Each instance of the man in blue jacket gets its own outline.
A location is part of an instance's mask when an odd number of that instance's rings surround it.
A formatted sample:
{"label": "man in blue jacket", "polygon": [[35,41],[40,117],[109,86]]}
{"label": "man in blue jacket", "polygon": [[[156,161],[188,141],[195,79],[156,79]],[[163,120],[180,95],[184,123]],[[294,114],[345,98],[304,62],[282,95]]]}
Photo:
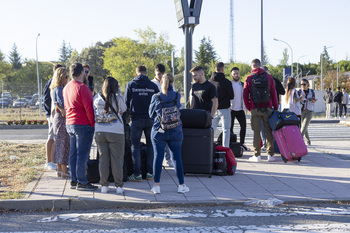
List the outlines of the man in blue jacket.
{"label": "man in blue jacket", "polygon": [[150,80],[147,76],[147,70],[145,66],[138,66],[136,69],[137,76],[131,81],[127,84],[125,92],[125,100],[127,107],[130,111],[131,119],[131,148],[133,164],[134,173],[130,176],[128,178],[129,181],[142,182],[142,177],[140,169],[141,165],[140,146],[141,137],[143,131],[146,138],[147,151],[146,164],[146,179],[151,180],[153,179],[153,148],[150,136],[153,124],[153,120],[149,116],[148,111],[151,101],[153,94],[158,93],[159,90],[156,84]]}

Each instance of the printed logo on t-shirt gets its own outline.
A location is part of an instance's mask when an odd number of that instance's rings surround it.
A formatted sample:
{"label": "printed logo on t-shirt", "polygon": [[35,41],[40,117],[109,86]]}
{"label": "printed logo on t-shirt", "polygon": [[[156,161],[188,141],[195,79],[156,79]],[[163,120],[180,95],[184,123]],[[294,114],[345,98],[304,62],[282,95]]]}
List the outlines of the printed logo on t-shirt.
{"label": "printed logo on t-shirt", "polygon": [[152,92],[152,96],[155,91],[154,89],[150,89],[146,88],[145,89],[141,88],[132,88],[132,92],[137,93],[138,93],[139,96],[148,96],[150,92],[151,94]]}

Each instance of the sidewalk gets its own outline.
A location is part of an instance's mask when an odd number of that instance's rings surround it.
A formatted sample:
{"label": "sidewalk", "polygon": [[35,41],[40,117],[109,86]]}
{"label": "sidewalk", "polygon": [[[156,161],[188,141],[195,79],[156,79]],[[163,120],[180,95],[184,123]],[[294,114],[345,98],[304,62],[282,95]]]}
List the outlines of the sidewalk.
{"label": "sidewalk", "polygon": [[350,145],[348,141],[338,142],[334,141],[328,142],[315,142],[309,148],[309,154],[303,158],[301,162],[292,162],[284,163],[279,155],[276,154],[277,162],[268,163],[263,153],[263,163],[254,163],[248,162],[248,158],[254,154],[250,152],[245,152],[243,157],[237,158],[238,164],[237,171],[234,176],[213,176],[209,178],[204,175],[185,175],[185,182],[191,189],[190,193],[177,194],[176,175],[172,168],[163,169],[161,180],[161,194],[155,195],[150,192],[153,182],[144,180],[142,183],[126,182],[124,186],[125,190],[124,195],[116,195],[114,186],[108,194],[100,194],[100,187],[96,192],[71,190],[69,186],[71,181],[57,177],[54,171],[45,171],[39,180],[28,185],[25,198],[20,200],[0,200],[0,209],[37,210],[67,210],[113,208],[129,206],[160,205],[207,204],[222,204],[227,202],[240,204],[252,200],[266,200],[270,198],[276,198],[285,202],[325,201],[350,200]]}

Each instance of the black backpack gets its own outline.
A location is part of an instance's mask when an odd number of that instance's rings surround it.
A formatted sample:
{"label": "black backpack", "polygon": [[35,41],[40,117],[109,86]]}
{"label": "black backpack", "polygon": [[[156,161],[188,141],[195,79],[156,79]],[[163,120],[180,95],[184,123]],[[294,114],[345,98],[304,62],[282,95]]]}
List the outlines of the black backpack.
{"label": "black backpack", "polygon": [[338,103],[341,102],[342,93],[339,91],[337,91],[334,96],[333,99],[333,101]]}
{"label": "black backpack", "polygon": [[267,104],[269,103],[270,99],[269,83],[268,78],[266,75],[266,72],[262,73],[264,74],[259,75],[255,73],[252,73],[253,76],[252,81],[252,97],[253,103],[257,105],[258,106],[258,110],[262,111],[260,108],[260,104],[264,103],[266,104],[265,111],[267,111]]}

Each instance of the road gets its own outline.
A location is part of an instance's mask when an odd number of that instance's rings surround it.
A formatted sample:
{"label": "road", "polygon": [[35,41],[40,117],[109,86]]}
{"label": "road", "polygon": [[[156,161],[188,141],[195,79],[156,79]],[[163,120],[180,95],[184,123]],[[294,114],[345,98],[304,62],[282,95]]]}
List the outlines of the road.
{"label": "road", "polygon": [[[350,141],[350,131],[348,126],[337,124],[339,123],[324,123],[326,124],[318,123],[314,123],[309,125],[309,132],[311,141]],[[0,141],[6,140],[7,141],[30,140],[47,140],[47,129],[18,129],[14,130],[4,129],[0,129]],[[247,126],[246,144],[252,144],[253,138],[253,131],[251,131],[250,122]],[[235,122],[234,131],[239,137],[239,132],[240,128],[238,122]],[[219,130],[217,130],[216,137],[219,133]]]}
{"label": "road", "polygon": [[93,232],[171,232],[292,232],[350,232],[350,226],[349,220],[350,214],[350,207],[344,203],[343,205],[331,204],[325,205],[284,205],[268,207],[264,206],[231,205],[227,206],[177,207],[142,209],[133,209],[101,210],[78,212],[51,212],[29,213],[3,213],[0,217],[1,232],[82,232],[86,233]]}

